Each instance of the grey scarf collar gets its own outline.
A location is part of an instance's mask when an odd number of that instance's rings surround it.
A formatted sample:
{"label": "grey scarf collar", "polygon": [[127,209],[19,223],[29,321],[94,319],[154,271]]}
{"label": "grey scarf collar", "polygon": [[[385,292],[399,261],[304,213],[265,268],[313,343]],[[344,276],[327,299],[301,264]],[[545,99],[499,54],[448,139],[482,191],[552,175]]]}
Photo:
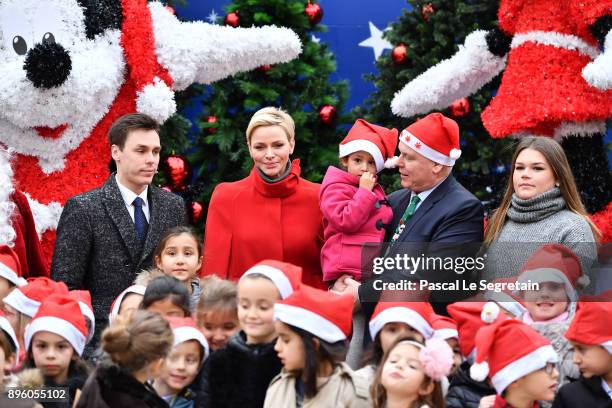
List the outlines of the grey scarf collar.
{"label": "grey scarf collar", "polygon": [[266,175],[258,168],[257,169],[258,172],[261,178],[265,181],[269,183],[275,183],[281,181],[287,177],[291,171],[291,160],[289,160],[286,168],[285,171],[275,178],[271,178]]}
{"label": "grey scarf collar", "polygon": [[524,223],[531,222],[535,222],[543,219],[565,208],[566,203],[559,188],[555,187],[554,188],[532,198],[524,200],[517,197],[516,194],[513,194],[510,208],[508,210],[507,215],[512,221]]}

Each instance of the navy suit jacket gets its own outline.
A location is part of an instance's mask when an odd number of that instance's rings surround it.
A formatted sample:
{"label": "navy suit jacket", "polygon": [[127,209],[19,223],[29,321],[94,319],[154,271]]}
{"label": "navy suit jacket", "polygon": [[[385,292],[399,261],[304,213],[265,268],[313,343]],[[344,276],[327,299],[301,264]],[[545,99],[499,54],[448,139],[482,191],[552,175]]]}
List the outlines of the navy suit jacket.
{"label": "navy suit jacket", "polygon": [[[407,249],[397,243],[423,243],[423,248],[432,243],[457,244],[453,246],[455,253],[446,252],[444,256],[474,256],[479,246],[471,245],[474,249],[472,254],[467,254],[461,249],[459,244],[482,242],[484,229],[484,209],[482,203],[471,193],[455,180],[450,174],[420,205],[406,225],[401,235],[389,251],[386,257],[394,257]],[[384,273],[367,281],[363,282],[359,289],[359,297],[361,301],[363,310],[367,317],[371,316],[380,293],[373,286],[373,281],[377,279],[387,282],[397,282],[403,277],[397,273]],[[395,230],[410,201],[411,191],[407,189],[401,189],[389,195],[388,200],[393,210],[393,222],[389,225],[386,241],[389,241]],[[409,249],[417,251],[418,245],[411,245]],[[418,256],[422,252],[418,248]]]}

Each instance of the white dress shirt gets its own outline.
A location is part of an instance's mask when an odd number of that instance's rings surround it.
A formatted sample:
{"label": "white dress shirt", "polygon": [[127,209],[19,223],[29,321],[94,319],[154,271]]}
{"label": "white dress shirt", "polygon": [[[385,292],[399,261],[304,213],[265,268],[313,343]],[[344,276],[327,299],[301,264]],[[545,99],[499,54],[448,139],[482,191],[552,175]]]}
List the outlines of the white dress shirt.
{"label": "white dress shirt", "polygon": [[148,185],[144,191],[137,195],[131,190],[125,186],[121,184],[117,176],[115,176],[117,184],[119,188],[122,197],[132,220],[134,223],[134,216],[135,208],[133,202],[136,197],[140,197],[144,202],[142,207],[146,218],[147,222],[150,222],[150,214],[147,195],[148,191]]}
{"label": "white dress shirt", "polygon": [[417,194],[413,192],[411,192],[410,201],[414,198],[412,197],[418,196],[420,200],[417,204],[417,205],[415,209],[415,213],[419,207],[426,199],[440,184],[445,181],[448,176],[447,176],[433,187],[427,190],[421,192]]}

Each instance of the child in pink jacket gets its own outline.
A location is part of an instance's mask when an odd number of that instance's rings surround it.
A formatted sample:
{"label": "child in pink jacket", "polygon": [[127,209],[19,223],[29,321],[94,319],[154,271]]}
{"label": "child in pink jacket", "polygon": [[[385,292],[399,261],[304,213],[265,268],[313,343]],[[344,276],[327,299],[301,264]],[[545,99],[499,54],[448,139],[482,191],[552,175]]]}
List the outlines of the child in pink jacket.
{"label": "child in pink jacket", "polygon": [[362,245],[366,243],[376,243],[383,242],[385,235],[385,226],[391,222],[393,215],[382,187],[377,183],[376,174],[386,167],[393,167],[396,160],[393,156],[398,142],[398,131],[369,123],[359,118],[339,146],[339,155],[344,171],[331,165],[327,171],[320,190],[320,206],[323,216],[325,242],[321,251],[321,262],[323,273],[323,279],[330,286],[343,275],[349,275],[356,280],[361,280]]}

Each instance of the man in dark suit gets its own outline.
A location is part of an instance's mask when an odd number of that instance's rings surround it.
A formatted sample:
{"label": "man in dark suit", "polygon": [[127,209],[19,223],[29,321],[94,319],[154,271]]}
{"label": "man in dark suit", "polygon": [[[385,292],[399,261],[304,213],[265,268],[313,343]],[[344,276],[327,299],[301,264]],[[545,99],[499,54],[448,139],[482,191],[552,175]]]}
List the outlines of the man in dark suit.
{"label": "man in dark suit", "polygon": [[[456,181],[452,175],[452,167],[461,154],[459,142],[459,129],[457,123],[439,113],[433,113],[408,127],[400,135],[398,166],[403,189],[389,195],[388,200],[393,210],[394,217],[387,234],[389,249],[384,256],[391,258],[408,253],[413,258],[421,255],[452,258],[474,256],[483,237],[484,210],[480,201]],[[366,317],[370,317],[380,295],[381,282],[396,283],[403,279],[426,279],[432,282],[450,279],[453,275],[436,276],[440,271],[421,271],[412,276],[401,271],[386,271],[361,284],[347,277],[340,278],[334,290],[353,294],[360,302]],[[438,306],[437,311],[443,312]]]}
{"label": "man in dark suit", "polygon": [[96,320],[96,335],[92,344],[97,344],[101,330],[108,324],[108,315],[112,301],[127,287],[131,285],[138,271],[152,266],[152,254],[162,234],[168,228],[185,224],[186,220],[183,198],[150,185],[157,170],[161,150],[158,123],[147,115],[136,113],[122,116],[114,123],[109,132],[112,157],[117,167],[116,173],[111,174],[102,187],[72,197],[66,203],[59,222],[51,269],[51,278],[66,283],[70,289],[85,289],[90,291]]}

